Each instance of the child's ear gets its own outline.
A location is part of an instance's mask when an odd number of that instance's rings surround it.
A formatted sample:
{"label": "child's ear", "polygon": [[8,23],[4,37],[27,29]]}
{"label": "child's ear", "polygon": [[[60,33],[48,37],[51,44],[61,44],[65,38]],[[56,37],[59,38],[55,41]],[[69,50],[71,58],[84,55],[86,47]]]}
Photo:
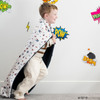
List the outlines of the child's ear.
{"label": "child's ear", "polygon": [[48,14],[46,12],[44,15],[44,18],[48,18]]}

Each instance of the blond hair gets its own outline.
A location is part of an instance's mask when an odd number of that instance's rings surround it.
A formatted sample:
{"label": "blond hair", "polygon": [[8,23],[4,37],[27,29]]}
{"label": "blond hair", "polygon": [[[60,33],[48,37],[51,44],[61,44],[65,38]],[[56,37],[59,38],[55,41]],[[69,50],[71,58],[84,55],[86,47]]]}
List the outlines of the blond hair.
{"label": "blond hair", "polygon": [[39,8],[39,12],[42,18],[44,18],[44,14],[48,13],[46,14],[49,14],[51,11],[51,9],[55,9],[58,10],[57,6],[54,5],[49,3],[45,3],[41,4],[41,6]]}

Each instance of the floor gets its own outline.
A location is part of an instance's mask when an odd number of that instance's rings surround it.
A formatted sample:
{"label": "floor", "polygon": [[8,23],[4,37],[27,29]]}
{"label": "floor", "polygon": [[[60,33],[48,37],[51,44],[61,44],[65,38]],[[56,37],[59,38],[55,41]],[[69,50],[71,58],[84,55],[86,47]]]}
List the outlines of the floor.
{"label": "floor", "polygon": [[[29,96],[25,95],[26,99],[29,100],[100,100],[100,94],[29,94]],[[4,98],[0,96],[0,100],[14,100],[13,95],[12,98]]]}

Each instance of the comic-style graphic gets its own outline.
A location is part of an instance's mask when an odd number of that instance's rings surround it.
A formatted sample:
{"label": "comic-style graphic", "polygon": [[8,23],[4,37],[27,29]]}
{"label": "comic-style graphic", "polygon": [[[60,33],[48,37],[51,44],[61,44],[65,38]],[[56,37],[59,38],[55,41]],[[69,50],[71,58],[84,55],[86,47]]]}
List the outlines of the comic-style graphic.
{"label": "comic-style graphic", "polygon": [[30,27],[29,24],[29,21],[26,27],[27,29],[27,33]]}
{"label": "comic-style graphic", "polygon": [[66,32],[65,28],[63,28],[65,29],[61,28],[61,25],[58,29],[58,27],[54,28],[54,32],[53,32],[56,36],[58,38],[61,40],[68,37],[66,36],[69,35],[67,31]]}
{"label": "comic-style graphic", "polygon": [[8,4],[9,2],[9,0],[3,1],[4,0],[0,0],[0,14],[1,14],[6,11],[9,13],[11,12],[11,8],[12,6]]}
{"label": "comic-style graphic", "polygon": [[91,13],[92,16],[94,21],[98,20],[98,25],[100,22],[100,7],[96,9],[98,10],[96,11]]}
{"label": "comic-style graphic", "polygon": [[94,66],[96,65],[96,57],[94,53],[90,52],[85,56],[83,57],[83,61],[86,63],[90,64]]}
{"label": "comic-style graphic", "polygon": [[43,3],[47,2],[51,4],[55,4],[58,0],[43,0]]}

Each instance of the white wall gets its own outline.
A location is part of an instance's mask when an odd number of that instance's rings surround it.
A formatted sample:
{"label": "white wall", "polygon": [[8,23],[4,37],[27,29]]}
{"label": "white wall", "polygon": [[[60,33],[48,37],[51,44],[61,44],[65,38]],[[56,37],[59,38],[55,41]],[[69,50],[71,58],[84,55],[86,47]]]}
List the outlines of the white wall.
{"label": "white wall", "polygon": [[[55,25],[52,26],[55,27],[60,27],[65,28],[68,32],[69,34],[68,39],[63,40],[59,41],[57,38],[57,42],[54,51],[51,63],[50,63],[48,71],[49,71],[49,75],[41,82],[38,85],[35,89],[36,91],[33,93],[47,93],[47,89],[49,94],[50,93],[100,93],[100,82],[99,84],[100,78],[100,61],[99,63],[100,55],[100,49],[99,45],[100,39],[99,40],[100,34],[100,25],[97,21],[93,21],[91,14],[91,12],[95,12],[98,7],[100,3],[100,0],[58,0],[58,2],[54,5],[57,5],[58,9],[58,18]],[[12,5],[12,12],[10,13],[5,12],[0,15],[0,79],[1,83],[5,79],[11,68],[16,59],[19,55],[23,49],[33,29],[37,22],[40,17],[38,10],[39,7],[42,2],[42,0],[10,0],[10,5]],[[85,64],[82,60],[83,56],[88,54],[89,53],[88,48],[96,55],[97,62],[97,66],[92,66],[88,64]],[[29,21],[30,28],[28,32],[27,31],[26,26]],[[45,87],[45,86],[50,88],[45,88],[44,92],[39,90],[40,88]],[[58,87],[62,87],[59,91]],[[54,90],[50,89],[52,88],[56,88]],[[81,88],[83,88],[83,92],[82,90]]]}

